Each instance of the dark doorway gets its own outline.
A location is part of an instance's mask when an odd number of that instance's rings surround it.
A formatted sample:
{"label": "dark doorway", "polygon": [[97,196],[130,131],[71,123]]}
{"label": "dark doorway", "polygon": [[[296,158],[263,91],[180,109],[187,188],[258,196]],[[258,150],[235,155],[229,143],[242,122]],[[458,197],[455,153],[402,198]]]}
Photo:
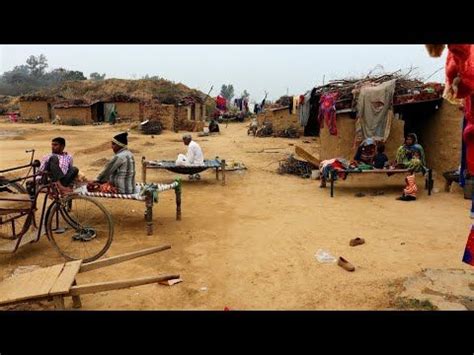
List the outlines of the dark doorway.
{"label": "dark doorway", "polygon": [[105,121],[105,117],[104,104],[103,102],[98,102],[96,105],[97,118],[97,122],[103,122]]}
{"label": "dark doorway", "polygon": [[310,117],[304,129],[304,136],[319,136],[320,126],[319,128],[319,123],[316,117]]}
{"label": "dark doorway", "polygon": [[414,133],[417,135],[418,141],[423,147],[424,143],[424,139],[423,135],[426,126],[430,121],[430,119],[440,107],[442,100],[435,100],[437,101],[432,101],[409,104],[403,105],[398,107],[395,107],[394,112],[400,114],[402,119],[404,122],[404,132],[405,138],[408,133]]}

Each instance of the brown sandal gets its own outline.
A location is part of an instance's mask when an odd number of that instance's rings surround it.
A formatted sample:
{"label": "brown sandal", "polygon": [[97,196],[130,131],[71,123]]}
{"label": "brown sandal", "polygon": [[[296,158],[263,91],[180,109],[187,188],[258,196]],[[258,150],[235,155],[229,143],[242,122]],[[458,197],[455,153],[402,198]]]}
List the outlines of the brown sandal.
{"label": "brown sandal", "polygon": [[341,257],[339,257],[337,265],[341,267],[347,271],[352,272],[355,270],[355,267],[349,262],[345,259]]}
{"label": "brown sandal", "polygon": [[363,238],[357,237],[358,238],[353,238],[355,239],[350,240],[350,246],[355,247],[353,246],[361,245],[365,243],[365,240]]}

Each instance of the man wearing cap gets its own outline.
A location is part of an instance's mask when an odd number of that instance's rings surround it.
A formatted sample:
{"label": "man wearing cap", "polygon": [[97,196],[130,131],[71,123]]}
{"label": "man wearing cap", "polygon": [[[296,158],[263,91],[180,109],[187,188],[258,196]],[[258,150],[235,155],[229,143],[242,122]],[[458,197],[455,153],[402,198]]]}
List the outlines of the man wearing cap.
{"label": "man wearing cap", "polygon": [[109,183],[116,187],[118,193],[125,194],[131,194],[135,193],[135,163],[133,155],[128,148],[128,133],[121,133],[113,137],[111,146],[114,153],[115,153],[114,157],[110,160],[101,173],[97,177],[96,182],[103,183]]}

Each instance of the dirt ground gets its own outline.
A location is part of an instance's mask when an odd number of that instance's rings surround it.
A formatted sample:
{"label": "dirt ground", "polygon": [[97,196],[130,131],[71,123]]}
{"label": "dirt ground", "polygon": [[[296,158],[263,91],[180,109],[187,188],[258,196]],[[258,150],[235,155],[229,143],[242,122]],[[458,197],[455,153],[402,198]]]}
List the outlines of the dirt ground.
{"label": "dirt ground", "polygon": [[[471,273],[474,269],[460,262],[470,226],[469,209],[470,201],[464,200],[460,192],[444,193],[441,179],[435,182],[436,192],[430,198],[423,189],[417,202],[403,202],[395,200],[403,186],[403,175],[369,177],[351,176],[345,181],[338,182],[335,197],[330,198],[328,189],[320,189],[318,181],[276,173],[278,161],[294,151],[294,145],[298,144],[315,153],[320,145],[316,139],[255,138],[247,136],[245,124],[221,125],[221,136],[195,137],[207,158],[219,157],[244,162],[248,169],[244,172],[228,172],[226,187],[215,180],[215,173],[210,170],[201,174],[201,181],[189,181],[184,177],[183,190],[182,221],[175,221],[174,193],[170,190],[161,194],[159,204],[154,208],[155,236],[147,236],[143,218],[144,204],[136,201],[100,200],[112,212],[115,222],[115,236],[107,257],[157,245],[172,244],[171,250],[79,275],[78,284],[146,276],[162,273],[179,273],[184,282],[170,287],[155,284],[83,296],[83,310],[111,310],[198,309],[221,310],[225,307],[248,310],[263,309],[299,310],[318,309],[355,309],[364,310],[393,308],[392,285],[427,269],[456,269]],[[23,151],[34,146],[39,157],[49,152],[51,138],[62,135],[67,141],[67,151],[73,154],[75,163],[87,177],[94,178],[107,158],[113,156],[109,144],[111,137],[128,126],[96,126],[78,127],[0,123],[0,132],[9,132],[0,136],[0,168],[28,162],[28,155]],[[141,181],[140,158],[145,155],[148,159],[172,159],[185,150],[180,134],[167,131],[157,137],[145,136],[131,131],[129,145],[135,155],[137,166],[137,180]],[[45,237],[39,242],[25,247],[13,255],[0,255],[0,279],[7,277],[18,267],[31,265],[48,266],[62,261]],[[318,249],[325,249],[335,256],[343,256],[357,267],[352,274],[333,264],[320,264],[314,256]],[[169,182],[177,175],[164,171],[148,171],[148,181]],[[358,236],[366,238],[366,245],[350,247],[348,240]],[[370,196],[376,190],[384,190],[384,195]],[[365,197],[354,197],[357,192],[367,193]],[[425,184],[420,176],[418,183],[421,188]],[[68,298],[65,307],[70,307],[72,303]]]}

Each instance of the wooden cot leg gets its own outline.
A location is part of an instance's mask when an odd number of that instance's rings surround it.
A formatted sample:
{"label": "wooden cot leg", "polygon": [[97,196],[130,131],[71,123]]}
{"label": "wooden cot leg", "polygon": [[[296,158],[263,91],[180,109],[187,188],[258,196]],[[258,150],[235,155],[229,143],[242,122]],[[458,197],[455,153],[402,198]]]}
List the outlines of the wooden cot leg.
{"label": "wooden cot leg", "polygon": [[225,180],[225,160],[222,160],[221,163],[221,167],[222,171],[221,169],[222,177],[222,186],[224,186],[226,181]]}
{"label": "wooden cot leg", "polygon": [[330,180],[330,197],[332,198],[334,195],[334,179],[332,170],[329,174]]}
{"label": "wooden cot leg", "polygon": [[146,183],[146,161],[144,156],[142,156],[142,179],[143,183]]}
{"label": "wooden cot leg", "polygon": [[215,169],[216,175],[216,180],[219,180],[219,176],[218,172],[219,168],[217,168]]}
{"label": "wooden cot leg", "polygon": [[433,187],[432,170],[433,169],[429,169],[428,172],[428,194],[430,197],[431,193]]}
{"label": "wooden cot leg", "polygon": [[62,295],[57,295],[59,296],[53,296],[53,300],[55,308],[55,309],[59,310],[63,310],[65,309],[64,298]]}
{"label": "wooden cot leg", "polygon": [[176,201],[176,220],[181,220],[181,186],[179,186],[175,189]]}
{"label": "wooden cot leg", "polygon": [[147,235],[152,235],[153,233],[153,198],[151,194],[147,192],[145,201],[146,207],[146,213],[145,211],[146,219],[146,225]]}
{"label": "wooden cot leg", "polygon": [[[72,296],[73,306],[74,309],[78,309],[82,307],[82,303],[79,295],[75,295],[77,296]],[[77,284],[76,280],[75,279],[72,285],[72,286],[76,286]]]}

